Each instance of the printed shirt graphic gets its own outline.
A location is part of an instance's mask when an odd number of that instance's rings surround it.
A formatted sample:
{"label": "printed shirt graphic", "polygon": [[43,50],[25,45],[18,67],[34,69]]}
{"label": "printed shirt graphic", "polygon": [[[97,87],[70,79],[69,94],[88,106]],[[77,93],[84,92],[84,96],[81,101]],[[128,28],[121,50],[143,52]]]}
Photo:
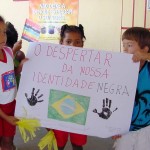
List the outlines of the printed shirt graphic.
{"label": "printed shirt graphic", "polygon": [[16,86],[15,79],[15,75],[14,70],[7,72],[3,74],[2,74],[1,78],[2,84],[2,88],[3,92],[4,92],[13,88]]}
{"label": "printed shirt graphic", "polygon": [[16,83],[14,69],[13,59],[12,58],[9,53],[5,51],[7,59],[7,62],[5,63],[1,61],[0,62],[0,79],[1,77],[0,84],[0,104],[5,104],[9,103],[13,101],[16,95]]}
{"label": "printed shirt graphic", "polygon": [[140,72],[139,75],[138,81],[137,90],[135,101],[134,109],[133,112],[132,121],[131,125],[130,130],[133,131],[143,128],[149,125],[150,125],[150,72],[148,70],[148,65],[150,65],[150,64],[146,63]]}

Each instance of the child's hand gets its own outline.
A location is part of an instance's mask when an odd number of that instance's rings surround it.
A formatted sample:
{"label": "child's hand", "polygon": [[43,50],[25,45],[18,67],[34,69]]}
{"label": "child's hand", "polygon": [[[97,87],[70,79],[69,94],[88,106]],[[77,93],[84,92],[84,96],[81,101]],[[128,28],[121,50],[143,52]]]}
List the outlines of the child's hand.
{"label": "child's hand", "polygon": [[7,116],[6,121],[12,125],[16,125],[16,122],[20,120],[13,116]]}
{"label": "child's hand", "polygon": [[20,40],[16,42],[13,47],[13,54],[16,55],[14,54],[22,48],[22,40]]}
{"label": "child's hand", "polygon": [[121,135],[114,135],[116,136],[112,136],[113,141],[114,140],[118,140],[117,139],[121,138]]}
{"label": "child's hand", "polygon": [[22,59],[20,65],[24,66],[22,65],[29,60],[28,58],[24,58],[23,61]]}

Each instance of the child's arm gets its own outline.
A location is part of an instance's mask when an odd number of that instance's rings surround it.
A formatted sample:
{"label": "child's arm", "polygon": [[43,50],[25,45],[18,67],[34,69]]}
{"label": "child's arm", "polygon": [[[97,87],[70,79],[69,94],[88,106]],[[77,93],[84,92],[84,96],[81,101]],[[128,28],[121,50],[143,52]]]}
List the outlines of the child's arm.
{"label": "child's arm", "polygon": [[146,53],[143,51],[144,52],[140,51],[137,51],[133,56],[133,58],[132,58],[134,62],[137,62],[142,60],[145,61],[149,60],[150,62],[150,53]]}
{"label": "child's arm", "polygon": [[16,125],[16,122],[19,120],[13,116],[10,116],[6,115],[0,108],[0,117],[7,121],[8,122],[12,125]]}
{"label": "child's arm", "polygon": [[18,40],[20,41],[17,41],[14,45],[12,49],[13,51],[14,57],[16,53],[16,52],[20,50],[22,47],[22,40]]}
{"label": "child's arm", "polygon": [[21,73],[23,65],[28,59],[29,58],[26,58],[22,60],[17,68],[15,68],[15,75],[19,75]]}

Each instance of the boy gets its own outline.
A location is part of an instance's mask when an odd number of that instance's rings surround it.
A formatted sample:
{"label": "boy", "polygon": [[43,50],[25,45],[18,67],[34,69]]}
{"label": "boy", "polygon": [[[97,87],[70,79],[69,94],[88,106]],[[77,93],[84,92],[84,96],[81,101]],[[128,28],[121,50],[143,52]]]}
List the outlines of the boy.
{"label": "boy", "polygon": [[124,33],[122,37],[123,44],[123,48],[124,52],[128,53],[133,54],[133,61],[136,62],[140,61],[139,75],[138,80],[137,89],[135,99],[135,103],[134,105],[132,119],[130,129],[131,132],[121,136],[119,139],[117,135],[115,138],[118,138],[114,144],[115,150],[149,150],[150,148],[150,140],[149,142],[150,136],[150,61],[149,63],[150,57],[150,33],[147,29],[139,27],[133,27],[128,29],[124,32]]}

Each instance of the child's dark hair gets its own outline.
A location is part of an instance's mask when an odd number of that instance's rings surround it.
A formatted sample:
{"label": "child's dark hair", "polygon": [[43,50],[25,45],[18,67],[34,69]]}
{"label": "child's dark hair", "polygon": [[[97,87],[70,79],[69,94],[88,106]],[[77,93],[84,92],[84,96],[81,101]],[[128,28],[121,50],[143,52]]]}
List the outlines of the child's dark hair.
{"label": "child's dark hair", "polygon": [[82,25],[80,23],[79,26],[72,25],[68,25],[66,24],[61,27],[60,36],[60,44],[62,42],[64,37],[65,37],[65,33],[74,32],[79,33],[81,35],[81,39],[86,39],[86,38],[84,34],[84,29]]}
{"label": "child's dark hair", "polygon": [[5,22],[5,21],[3,17],[1,15],[0,18],[0,22],[6,23]]}
{"label": "child's dark hair", "polygon": [[6,28],[7,40],[6,45],[12,48],[13,48],[14,44],[17,42],[18,38],[18,33],[14,26],[14,25],[9,22],[6,22],[7,30]]}
{"label": "child's dark hair", "polygon": [[149,30],[146,29],[141,27],[133,27],[128,29],[123,33],[122,40],[126,39],[129,40],[133,40],[137,42],[141,49],[142,49],[146,46],[148,46],[149,50],[150,53],[150,34]]}

